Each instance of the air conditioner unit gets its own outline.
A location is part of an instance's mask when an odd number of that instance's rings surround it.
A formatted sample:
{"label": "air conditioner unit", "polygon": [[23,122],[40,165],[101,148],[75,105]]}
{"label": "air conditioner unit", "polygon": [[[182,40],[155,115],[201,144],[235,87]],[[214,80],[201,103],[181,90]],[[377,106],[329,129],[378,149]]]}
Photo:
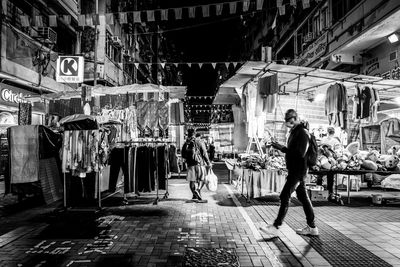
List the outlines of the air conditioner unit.
{"label": "air conditioner unit", "polygon": [[112,41],[114,45],[122,46],[122,42],[120,38],[118,37],[120,36],[112,36]]}
{"label": "air conditioner unit", "polygon": [[312,41],[314,38],[314,34],[313,32],[309,32],[303,37],[303,41],[307,43]]}
{"label": "air conditioner unit", "polygon": [[37,32],[38,34],[37,38],[43,39],[44,41],[49,43],[53,43],[53,44],[57,42],[57,33],[49,27],[39,27]]}

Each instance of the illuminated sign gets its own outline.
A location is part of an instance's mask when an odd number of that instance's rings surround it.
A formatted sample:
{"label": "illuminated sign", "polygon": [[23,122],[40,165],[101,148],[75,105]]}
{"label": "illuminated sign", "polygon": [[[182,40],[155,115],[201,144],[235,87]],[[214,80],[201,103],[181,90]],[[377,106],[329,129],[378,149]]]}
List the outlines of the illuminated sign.
{"label": "illuminated sign", "polygon": [[62,83],[81,83],[83,82],[84,72],[84,58],[81,56],[59,56],[57,60],[56,77],[56,81]]}
{"label": "illuminated sign", "polygon": [[1,90],[1,99],[7,102],[16,103],[24,103],[28,102],[24,99],[24,95],[21,93],[14,93],[12,90],[5,88]]}

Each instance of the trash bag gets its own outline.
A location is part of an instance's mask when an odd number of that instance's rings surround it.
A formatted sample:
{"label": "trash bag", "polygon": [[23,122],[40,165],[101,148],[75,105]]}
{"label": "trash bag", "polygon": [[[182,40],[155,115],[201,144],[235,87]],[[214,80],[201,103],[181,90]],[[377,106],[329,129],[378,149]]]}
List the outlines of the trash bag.
{"label": "trash bag", "polygon": [[213,172],[211,168],[210,170],[206,176],[206,186],[208,190],[212,191],[216,191],[218,186],[218,179],[217,177]]}

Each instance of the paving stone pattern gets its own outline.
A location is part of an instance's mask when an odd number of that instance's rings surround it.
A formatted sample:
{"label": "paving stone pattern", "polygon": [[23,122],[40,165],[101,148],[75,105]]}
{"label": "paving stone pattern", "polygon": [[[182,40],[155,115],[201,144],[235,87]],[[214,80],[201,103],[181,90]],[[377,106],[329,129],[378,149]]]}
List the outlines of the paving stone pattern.
{"label": "paving stone pattern", "polygon": [[[371,215],[366,214],[367,209],[355,210],[348,207],[342,207],[327,203],[327,205],[320,204],[314,207],[317,218],[317,224],[321,235],[317,237],[312,237],[302,236],[305,241],[320,254],[333,266],[393,266],[359,244],[340,231],[328,225],[325,221],[329,219],[343,222],[347,220],[352,220],[348,224],[353,226],[353,220],[372,221],[391,220],[398,215],[388,213],[389,209],[383,210],[377,210],[378,214],[368,213]],[[255,205],[257,209],[264,221],[272,223],[278,211],[279,201],[277,197],[258,200],[251,200],[250,203],[243,203],[243,205]],[[303,209],[299,201],[293,198],[285,222],[293,229],[298,229],[305,226],[305,217]],[[375,230],[372,235],[379,234]],[[384,217],[379,217],[380,213]],[[272,208],[274,206],[278,207]]]}
{"label": "paving stone pattern", "polygon": [[[210,192],[204,189],[203,196],[209,203],[195,203],[188,201],[191,197],[187,182],[183,180],[177,180],[170,183],[170,194],[171,198],[160,201],[158,205],[146,204],[108,207],[99,213],[86,213],[69,211],[65,213],[52,213],[48,216],[41,215],[34,220],[49,224],[43,230],[33,232],[28,236],[22,237],[4,246],[0,252],[0,266],[37,266],[107,266],[105,262],[109,262],[113,259],[120,262],[119,266],[181,266],[184,262],[184,258],[188,248],[217,249],[235,250],[240,266],[274,266],[264,251],[272,249],[280,256],[284,258],[282,266],[299,266],[297,260],[281,242],[277,246],[256,239],[223,185],[219,185],[218,192]],[[105,216],[113,216],[124,219],[116,220],[98,220]]]}
{"label": "paving stone pattern", "polygon": [[231,248],[232,249],[220,248],[200,248],[194,247],[196,248],[187,248],[184,257],[183,266],[194,267],[203,266],[205,267],[222,266],[239,267],[240,265],[238,257],[236,253],[235,249]]}
{"label": "paving stone pattern", "polygon": [[[104,203],[106,207],[100,212],[58,212],[52,207],[46,206],[11,215],[4,215],[0,220],[0,266],[156,266],[183,266],[189,248],[213,251],[219,249],[235,251],[240,266],[400,266],[400,215],[398,208],[376,207],[348,207],[325,203],[319,203],[315,208],[317,224],[320,228],[321,234],[320,238],[300,237],[292,230],[305,225],[305,218],[301,205],[295,201],[291,203],[283,234],[279,238],[267,239],[257,228],[275,220],[280,200],[277,195],[247,202],[239,193],[232,194],[233,186],[219,184],[217,193],[203,190],[203,197],[208,203],[196,203],[189,200],[192,196],[186,181],[182,179],[170,180],[170,198],[162,200],[156,205],[152,205],[156,194],[143,194],[139,199],[130,201],[128,205],[124,205],[121,196],[109,200]],[[220,182],[226,182],[225,169],[219,168]],[[279,259],[279,265],[275,263],[275,258]]]}

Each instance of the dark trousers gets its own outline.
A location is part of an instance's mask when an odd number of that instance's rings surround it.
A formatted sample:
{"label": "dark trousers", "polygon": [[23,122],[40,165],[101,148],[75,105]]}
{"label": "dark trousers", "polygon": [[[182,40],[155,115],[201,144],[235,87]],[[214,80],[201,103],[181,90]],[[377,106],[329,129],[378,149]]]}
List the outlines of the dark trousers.
{"label": "dark trousers", "polygon": [[284,186],[280,195],[280,206],[278,214],[273,226],[277,227],[281,226],[286,215],[289,207],[289,203],[291,195],[296,190],[298,200],[302,203],[303,207],[306,217],[308,226],[315,228],[315,221],[314,223],[315,218],[313,209],[312,204],[307,193],[304,181],[293,175],[288,174],[286,181]]}
{"label": "dark trousers", "polygon": [[129,154],[129,147],[125,147],[127,148],[115,148],[111,151],[110,158],[110,166],[109,191],[111,192],[115,192],[116,190],[116,186],[120,170],[122,168],[124,176],[125,182],[124,180],[124,192],[129,191],[128,186],[129,188],[129,181],[125,181],[128,180],[129,178],[128,162]]}
{"label": "dark trousers", "polygon": [[[331,194],[333,193],[334,179],[334,174],[332,173],[328,173],[327,176],[327,189],[330,195]],[[317,185],[322,185],[323,183],[323,176],[318,176],[317,181]]]}

